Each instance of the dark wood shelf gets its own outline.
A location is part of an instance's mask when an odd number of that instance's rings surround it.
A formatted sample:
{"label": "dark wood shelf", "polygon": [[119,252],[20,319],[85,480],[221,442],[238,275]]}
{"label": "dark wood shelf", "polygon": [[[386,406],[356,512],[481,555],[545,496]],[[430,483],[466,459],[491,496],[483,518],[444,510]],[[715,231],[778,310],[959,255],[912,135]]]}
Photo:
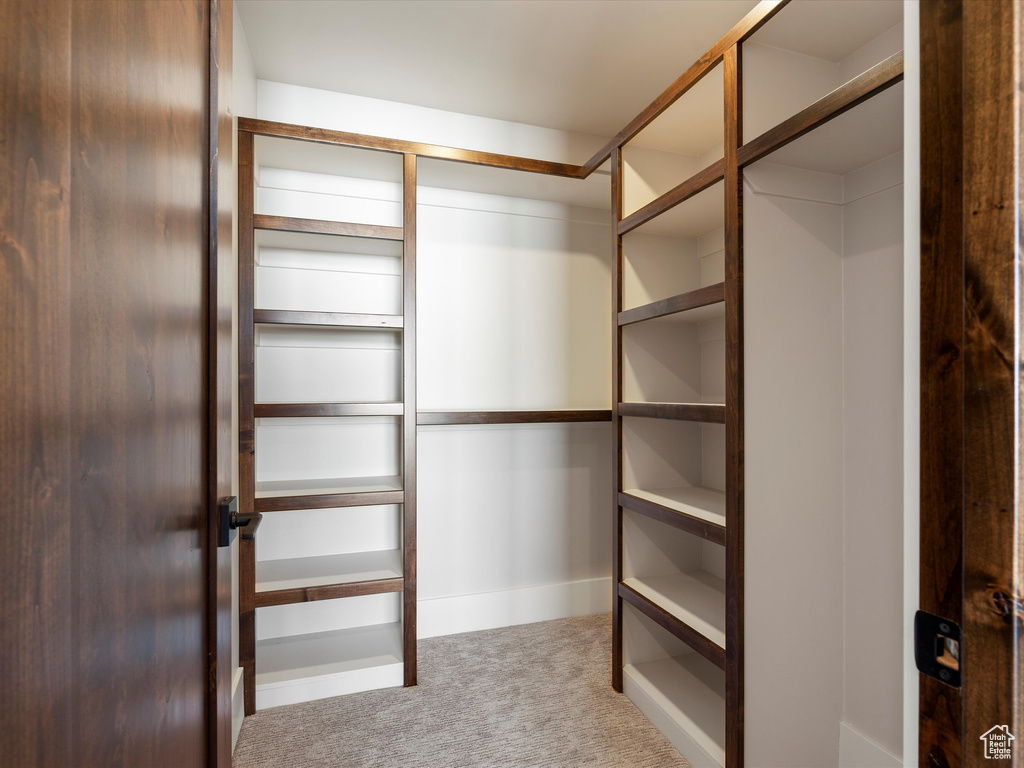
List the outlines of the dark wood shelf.
{"label": "dark wood shelf", "polygon": [[740,147],[738,151],[738,162],[741,167],[752,163],[844,113],[871,97],[903,80],[904,64],[904,53],[900,51],[828,94],[800,112]]}
{"label": "dark wood shelf", "polygon": [[624,235],[724,179],[726,161],[722,158],[631,214],[617,224],[618,235]]}
{"label": "dark wood shelf", "polygon": [[617,589],[619,597],[627,602],[699,653],[709,661],[721,669],[725,670],[725,650],[711,641],[702,634],[631,588],[620,582]]}
{"label": "dark wood shelf", "polygon": [[725,404],[683,403],[663,403],[621,402],[618,407],[618,415],[623,416],[646,418],[691,421],[695,422],[724,424],[726,412]]}
{"label": "dark wood shelf", "polygon": [[726,546],[726,531],[725,527],[680,511],[621,491],[618,495],[618,502],[620,506],[702,538],[708,541],[722,546]]}
{"label": "dark wood shelf", "polygon": [[416,417],[416,423],[421,426],[441,426],[459,424],[555,424],[571,422],[584,422],[611,421],[611,411],[421,411]]}
{"label": "dark wood shelf", "polygon": [[702,307],[724,302],[725,296],[725,284],[722,282],[703,287],[698,289],[623,311],[618,313],[618,325],[623,326],[642,321],[671,315]]}
{"label": "dark wood shelf", "polygon": [[404,317],[400,315],[318,312],[283,310],[253,309],[253,324],[275,324],[366,328],[401,329],[404,325]]}
{"label": "dark wood shelf", "polygon": [[404,404],[400,402],[392,403],[258,403],[254,405],[254,418],[287,418],[361,416],[402,416],[404,412]]}
{"label": "dark wood shelf", "polygon": [[546,410],[542,411],[453,411],[419,412],[417,418],[417,425],[461,425],[546,423],[591,422],[599,422],[612,421],[612,410]]}
{"label": "dark wood shelf", "polygon": [[299,494],[291,496],[258,497],[254,501],[254,509],[258,512],[267,512],[361,506],[369,506],[393,504],[404,504],[405,491],[374,491],[369,492],[321,494]]}
{"label": "dark wood shelf", "polygon": [[257,230],[270,230],[300,233],[309,233],[401,241],[404,237],[403,228],[396,227],[313,219],[309,219],[280,216],[253,214],[253,228]]}
{"label": "dark wood shelf", "polygon": [[265,607],[341,598],[404,591],[404,579],[399,578],[352,582],[266,591],[256,591],[255,596],[255,608]]}

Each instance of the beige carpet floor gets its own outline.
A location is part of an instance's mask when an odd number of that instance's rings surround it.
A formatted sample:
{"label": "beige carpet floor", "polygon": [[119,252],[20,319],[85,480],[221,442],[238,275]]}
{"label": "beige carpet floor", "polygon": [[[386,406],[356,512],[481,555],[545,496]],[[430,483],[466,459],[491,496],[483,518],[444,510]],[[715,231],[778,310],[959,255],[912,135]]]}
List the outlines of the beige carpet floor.
{"label": "beige carpet floor", "polygon": [[626,698],[610,688],[610,617],[606,615],[553,621],[421,640],[418,687],[380,690],[266,710],[245,719],[234,755],[233,768],[268,766],[287,768],[464,768],[483,766],[498,768],[688,768],[688,764]]}

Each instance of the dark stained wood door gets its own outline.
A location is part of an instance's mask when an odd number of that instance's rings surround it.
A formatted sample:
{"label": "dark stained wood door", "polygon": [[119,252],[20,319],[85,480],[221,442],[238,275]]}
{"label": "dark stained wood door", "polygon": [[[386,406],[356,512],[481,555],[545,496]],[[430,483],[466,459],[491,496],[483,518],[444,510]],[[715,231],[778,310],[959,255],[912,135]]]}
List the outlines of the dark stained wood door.
{"label": "dark stained wood door", "polygon": [[0,679],[0,763],[12,765],[198,766],[207,763],[209,531],[210,463],[210,266],[208,258],[210,10],[208,0],[0,0],[0,284],[4,321],[0,334],[0,401],[2,508],[0,547]]}
{"label": "dark stained wood door", "polygon": [[[1021,521],[1017,489],[1021,476],[1021,377],[1022,271],[1020,247],[1021,181],[1021,94],[1024,68],[1019,42],[1024,32],[1024,4],[1019,0],[933,0],[921,4],[922,238],[921,271],[921,609],[957,624],[962,630],[959,658],[960,687],[920,674],[919,765],[931,768],[949,766],[1024,765],[1024,713],[1022,702],[1024,591]],[[984,735],[1003,725],[1015,736],[1011,758],[989,762]]]}

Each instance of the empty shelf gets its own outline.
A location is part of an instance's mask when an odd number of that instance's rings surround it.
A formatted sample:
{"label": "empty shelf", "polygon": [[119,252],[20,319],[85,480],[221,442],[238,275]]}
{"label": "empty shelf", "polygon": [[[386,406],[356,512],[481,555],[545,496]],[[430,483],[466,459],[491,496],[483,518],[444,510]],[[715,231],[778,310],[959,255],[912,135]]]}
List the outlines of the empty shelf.
{"label": "empty shelf", "polygon": [[378,403],[255,403],[254,408],[255,418],[335,417],[340,416],[400,416],[404,414],[404,404],[400,402],[382,402]]}
{"label": "empty shelf", "polygon": [[723,672],[698,654],[694,653],[683,656],[629,664],[624,667],[624,692],[634,703],[661,731],[694,768],[719,768],[725,764],[725,681]]}
{"label": "empty shelf", "polygon": [[400,622],[379,625],[261,640],[256,643],[256,692],[258,709],[385,687],[403,685],[402,628]]}
{"label": "empty shelf", "polygon": [[[685,312],[692,312],[697,309],[725,302],[724,283],[717,283],[708,286],[647,304],[622,311],[618,313],[618,322],[619,326],[647,320],[665,317]],[[706,313],[712,316],[720,316],[725,308]]]}
{"label": "empty shelf", "polygon": [[402,478],[398,476],[372,476],[347,478],[282,480],[274,481],[260,481],[255,484],[257,499],[268,498],[302,496],[371,493],[402,491]]}
{"label": "empty shelf", "polygon": [[725,648],[725,581],[701,569],[689,572],[654,576],[633,577],[622,580],[624,584],[687,625],[721,648]]}
{"label": "empty shelf", "polygon": [[256,562],[256,592],[260,592],[397,578],[402,578],[402,552],[396,549],[265,561]]}
{"label": "empty shelf", "polygon": [[618,412],[620,416],[680,420],[707,423],[725,423],[725,405],[718,403],[676,403],[654,402],[623,402],[619,404]]}
{"label": "empty shelf", "polygon": [[401,227],[384,226],[326,220],[298,218],[263,214],[254,214],[252,226],[256,229],[275,230],[300,233],[310,233],[390,240],[403,240],[404,233]]}
{"label": "empty shelf", "polygon": [[683,486],[648,490],[636,489],[624,489],[624,493],[712,523],[722,527],[726,526],[725,507],[725,492],[701,486]]}
{"label": "empty shelf", "polygon": [[374,328],[402,328],[404,324],[404,315],[347,313],[264,309],[253,309],[253,321],[257,324],[274,324]]}

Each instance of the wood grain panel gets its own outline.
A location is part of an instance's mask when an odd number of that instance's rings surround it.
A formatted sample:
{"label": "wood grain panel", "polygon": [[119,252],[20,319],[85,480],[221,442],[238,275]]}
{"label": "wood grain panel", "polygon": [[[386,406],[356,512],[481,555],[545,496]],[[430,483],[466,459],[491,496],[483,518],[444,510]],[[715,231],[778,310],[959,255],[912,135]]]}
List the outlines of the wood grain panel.
{"label": "wood grain panel", "polygon": [[789,0],[762,0],[737,24],[619,132],[583,165],[584,178],[608,160],[614,149],[622,147],[667,109],[716,65],[722,58],[725,52],[735,44],[746,39],[760,28],[787,4]]}
{"label": "wood grain panel", "polygon": [[0,482],[4,500],[0,508],[0,608],[0,723],[0,761],[12,766],[72,765],[75,761],[71,733],[76,691],[72,686],[72,605],[69,402],[70,370],[70,168],[71,20],[68,0],[0,1],[0,200],[0,358],[0,436],[3,442]]}
{"label": "wood grain panel", "polygon": [[252,313],[252,322],[259,324],[315,325],[368,328],[403,328],[403,318],[399,315],[360,314],[356,313],[311,312],[283,310],[254,309]]}
{"label": "wood grain panel", "polygon": [[724,159],[721,159],[670,190],[623,219],[618,225],[619,234],[624,235],[722,180],[724,176]]}
{"label": "wood grain panel", "polygon": [[706,423],[726,423],[726,405],[691,403],[665,403],[621,402],[618,408],[618,415],[626,417],[631,417],[678,420]]}
{"label": "wood grain panel", "polygon": [[305,587],[258,592],[255,599],[257,608],[349,597],[398,592],[403,590],[404,582],[402,578],[377,580]]}
{"label": "wood grain panel", "polygon": [[715,284],[623,311],[618,313],[618,325],[626,325],[654,318],[662,317],[721,302],[725,299],[725,282]]}
{"label": "wood grain panel", "polygon": [[210,0],[208,115],[208,286],[207,291],[209,340],[207,368],[209,393],[207,534],[208,578],[207,650],[208,654],[208,765],[229,768],[231,761],[232,735],[232,679],[234,671],[232,655],[232,557],[230,548],[218,546],[220,533],[218,503],[233,494],[233,424],[234,355],[232,340],[232,310],[236,289],[236,272],[232,252],[234,183],[233,152],[234,131],[231,107],[233,0]]}
{"label": "wood grain panel", "polygon": [[1022,2],[989,2],[963,2],[964,290],[963,411],[964,421],[963,670],[964,762],[968,765],[985,765],[984,744],[978,737],[996,724],[1005,724],[1019,740],[1013,745],[1014,765],[1024,764],[1024,712],[1020,706],[1024,668],[1024,570],[1018,484],[1021,477],[1021,322],[1021,256],[1022,172],[1019,145],[1022,119],[1024,8]]}
{"label": "wood grain panel", "polygon": [[725,651],[688,625],[666,611],[626,585],[619,583],[617,595],[699,653],[705,658],[720,668],[725,669]]}
{"label": "wood grain panel", "polygon": [[685,531],[722,546],[726,546],[726,531],[723,527],[664,506],[626,493],[618,493],[618,502],[620,506]]}
{"label": "wood grain panel", "polygon": [[[254,135],[240,130],[238,137],[238,188],[237,192],[238,250],[238,447],[239,455],[238,510],[243,517],[252,517],[255,510],[255,432],[254,293],[255,247],[253,217],[255,188],[254,163]],[[255,664],[256,642],[255,613],[255,540],[239,538],[239,662],[243,669],[244,711],[247,716],[255,713]]]}
{"label": "wood grain panel", "polygon": [[454,411],[420,412],[417,416],[417,424],[422,425],[468,425],[546,423],[590,422],[611,421],[611,410],[547,410],[543,411]]}
{"label": "wood grain panel", "polygon": [[72,613],[77,640],[73,688],[76,701],[74,765],[201,766],[207,760],[206,711],[208,670],[204,629],[207,602],[208,390],[208,117],[209,5],[201,0],[170,0],[159,2],[72,3],[72,289],[71,294],[72,438],[74,531]]}
{"label": "wood grain panel", "polygon": [[[962,37],[960,0],[939,0],[921,5],[921,67],[930,74],[921,85],[921,242],[920,549],[921,555],[920,608],[962,625],[963,447],[963,232]],[[957,768],[963,764],[962,715],[961,691],[920,674],[920,765]]]}
{"label": "wood grain panel", "polygon": [[805,109],[739,148],[739,165],[748,165],[784,146],[851,109],[871,97],[902,81],[903,77],[903,52],[900,51],[830,93]]}
{"label": "wood grain panel", "polygon": [[249,131],[258,135],[300,139],[322,143],[381,150],[472,164],[582,179],[585,175],[582,166],[545,161],[415,142],[275,122],[250,118],[239,118],[239,129]]}
{"label": "wood grain panel", "polygon": [[252,216],[255,229],[303,233],[308,233],[390,240],[403,240],[402,228],[367,224],[258,214]]}

